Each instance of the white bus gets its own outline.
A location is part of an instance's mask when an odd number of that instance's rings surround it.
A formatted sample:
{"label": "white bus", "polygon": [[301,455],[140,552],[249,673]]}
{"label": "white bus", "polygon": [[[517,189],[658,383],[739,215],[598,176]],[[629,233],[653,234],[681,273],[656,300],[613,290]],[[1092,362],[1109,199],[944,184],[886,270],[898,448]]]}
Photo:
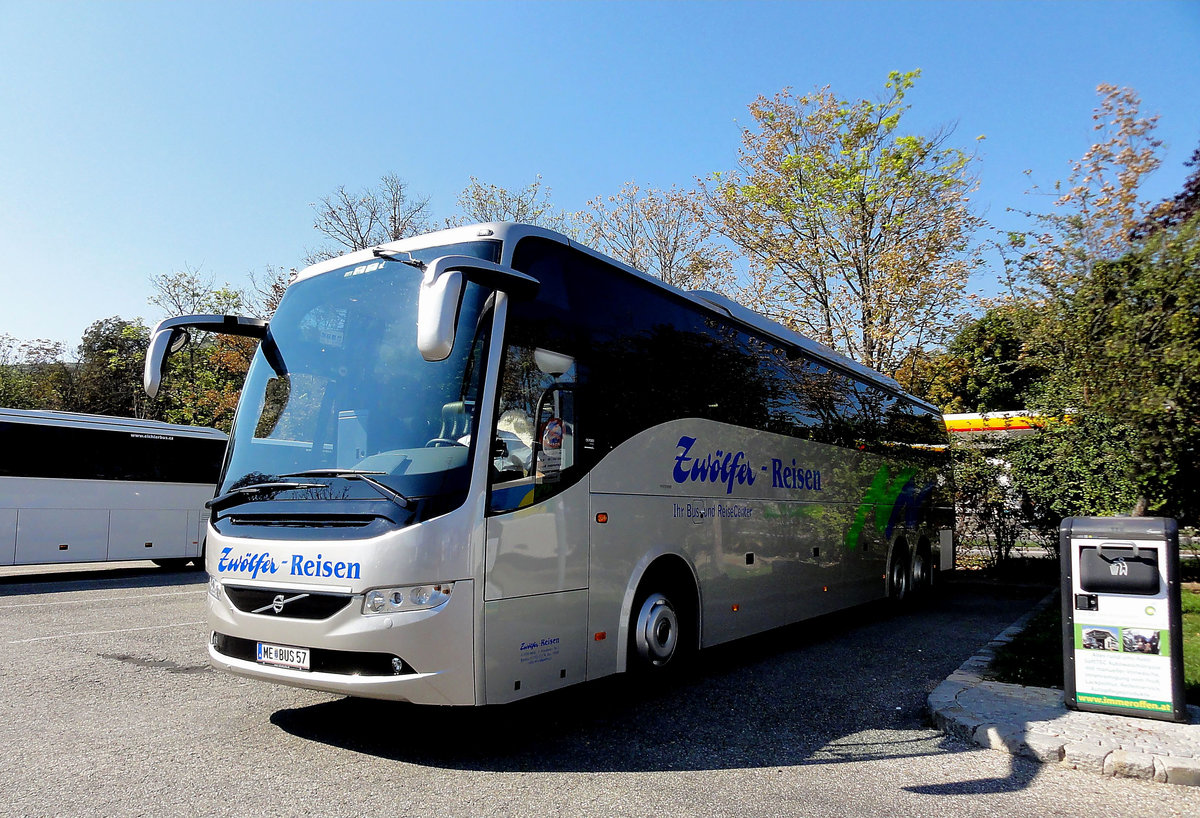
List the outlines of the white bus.
{"label": "white bus", "polygon": [[262,337],[243,390],[208,534],[210,657],[215,666],[247,677],[345,694],[432,704],[481,705],[505,702],[630,669],[667,667],[684,653],[875,599],[923,591],[952,559],[952,513],[944,480],[945,434],[938,409],[903,393],[896,383],[714,294],[682,292],[542,228],[496,223],[447,230],[324,261],[298,274],[270,322],[226,316],[184,316],[158,325],[147,361],[146,390],[156,391],[168,349],[181,346],[187,326]]}
{"label": "white bus", "polygon": [[228,437],[218,430],[142,420],[65,412],[0,409],[0,566],[149,559],[163,567],[178,568],[200,560],[208,516],[204,503],[213,497]]}

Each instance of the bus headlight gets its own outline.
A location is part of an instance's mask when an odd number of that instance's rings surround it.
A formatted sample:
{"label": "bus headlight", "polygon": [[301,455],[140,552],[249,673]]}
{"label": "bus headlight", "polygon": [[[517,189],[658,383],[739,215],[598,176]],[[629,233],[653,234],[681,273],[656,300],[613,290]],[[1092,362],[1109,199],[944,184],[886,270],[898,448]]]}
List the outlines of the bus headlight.
{"label": "bus headlight", "polygon": [[439,584],[377,589],[367,592],[364,599],[363,615],[390,613],[435,608],[449,600],[454,583],[441,583]]}

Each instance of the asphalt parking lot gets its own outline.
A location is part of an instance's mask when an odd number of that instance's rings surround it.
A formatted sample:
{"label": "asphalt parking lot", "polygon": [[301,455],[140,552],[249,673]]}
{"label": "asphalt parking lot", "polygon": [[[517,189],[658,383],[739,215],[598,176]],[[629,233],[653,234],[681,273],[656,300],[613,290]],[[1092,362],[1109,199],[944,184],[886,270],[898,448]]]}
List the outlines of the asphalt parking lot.
{"label": "asphalt parking lot", "polygon": [[453,710],[364,701],[242,680],[209,670],[204,649],[204,573],[172,572],[137,564],[89,570],[0,569],[0,815],[603,815],[953,815],[957,816],[1200,815],[1200,789],[1096,777],[961,744],[930,728],[924,712],[925,695],[980,645],[1031,607],[1041,592],[957,587],[923,609],[897,613],[877,608],[781,631],[702,653],[687,677],[649,683],[618,677],[505,707]]}

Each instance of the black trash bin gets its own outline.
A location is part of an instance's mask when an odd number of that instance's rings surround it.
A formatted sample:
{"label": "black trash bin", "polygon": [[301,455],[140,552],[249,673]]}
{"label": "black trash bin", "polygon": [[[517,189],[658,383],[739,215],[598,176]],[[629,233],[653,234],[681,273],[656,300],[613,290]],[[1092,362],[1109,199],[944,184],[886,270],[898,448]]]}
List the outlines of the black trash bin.
{"label": "black trash bin", "polygon": [[1079,517],[1064,520],[1060,529],[1063,611],[1064,683],[1066,705],[1073,709],[1182,722],[1188,721],[1184,696],[1179,571],[1178,532],[1175,520],[1163,518]]}

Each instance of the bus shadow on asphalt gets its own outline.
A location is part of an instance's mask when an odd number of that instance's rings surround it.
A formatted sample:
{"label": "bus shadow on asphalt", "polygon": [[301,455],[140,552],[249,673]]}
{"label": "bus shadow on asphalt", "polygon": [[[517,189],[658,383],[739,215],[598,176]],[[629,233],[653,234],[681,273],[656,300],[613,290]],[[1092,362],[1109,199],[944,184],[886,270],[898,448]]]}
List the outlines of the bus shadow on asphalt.
{"label": "bus shadow on asphalt", "polygon": [[[273,713],[271,723],[291,735],[351,751],[407,763],[464,770],[570,772],[680,771],[844,763],[936,755],[973,749],[949,739],[929,726],[925,708],[926,694],[962,662],[976,642],[944,639],[945,604],[939,603],[895,613],[874,605],[778,630],[700,652],[685,671],[657,679],[622,675],[579,685],[511,704],[480,708],[441,708],[348,698]],[[1011,777],[944,785],[956,791],[992,792],[1023,788],[1037,771],[1015,764]],[[930,632],[953,645],[944,654],[928,650]]]}

